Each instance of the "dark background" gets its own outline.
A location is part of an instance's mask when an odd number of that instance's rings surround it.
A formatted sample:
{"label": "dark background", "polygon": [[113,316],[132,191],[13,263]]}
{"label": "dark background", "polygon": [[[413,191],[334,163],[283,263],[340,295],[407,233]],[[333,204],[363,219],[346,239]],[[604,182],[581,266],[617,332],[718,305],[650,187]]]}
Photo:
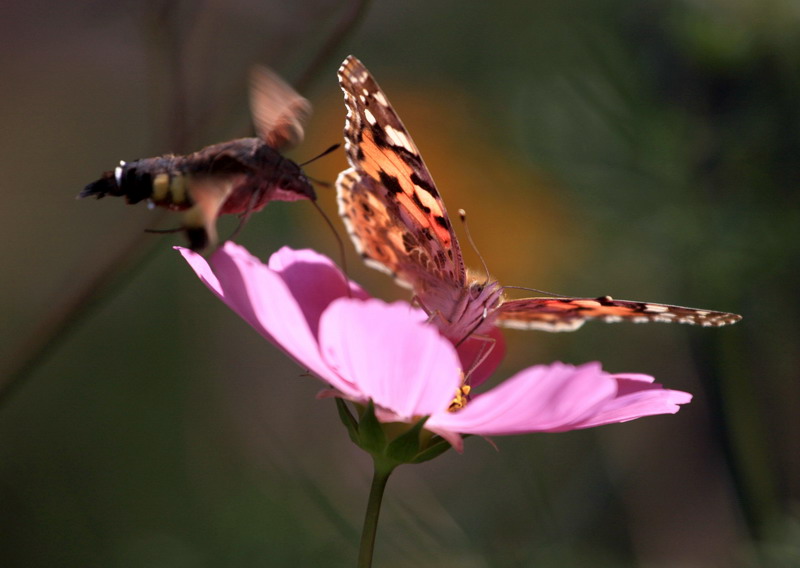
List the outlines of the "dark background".
{"label": "dark background", "polygon": [[[360,57],[382,84],[418,144],[452,212],[465,207],[475,241],[495,277],[503,282],[569,294],[649,300],[742,313],[745,320],[729,328],[591,323],[575,333],[508,332],[509,352],[498,379],[534,363],[602,361],[608,371],[650,373],[667,387],[690,391],[696,398],[678,414],[580,432],[495,439],[499,451],[478,438],[426,465],[400,468],[390,482],[379,529],[376,566],[787,566],[800,564],[800,457],[798,309],[800,228],[800,14],[794,1],[653,1],[375,2],[336,47],[324,48],[352,6],[341,2],[5,2],[0,20],[0,168],[2,263],[0,357],[5,388],[0,407],[0,562],[3,566],[158,567],[353,565],[370,476],[370,459],[350,444],[330,402],[313,398],[321,386],[239,320],[204,288],[171,247],[181,235],[144,235],[144,227],[173,227],[177,219],[114,199],[75,201],[82,187],[121,160],[194,149],[247,133],[246,72],[253,62],[268,64],[302,89],[315,106],[306,141],[290,155],[301,162],[341,139],[344,111],[334,72],[348,52]],[[253,217],[237,240],[264,258],[283,244],[314,248],[338,258],[336,241],[309,203],[275,204]],[[379,298],[407,297],[389,279],[360,265],[347,242],[350,275]],[[341,151],[307,167],[308,174],[330,182],[346,164]],[[320,189],[320,202],[339,228],[333,189]],[[220,223],[223,236],[236,223]]]}

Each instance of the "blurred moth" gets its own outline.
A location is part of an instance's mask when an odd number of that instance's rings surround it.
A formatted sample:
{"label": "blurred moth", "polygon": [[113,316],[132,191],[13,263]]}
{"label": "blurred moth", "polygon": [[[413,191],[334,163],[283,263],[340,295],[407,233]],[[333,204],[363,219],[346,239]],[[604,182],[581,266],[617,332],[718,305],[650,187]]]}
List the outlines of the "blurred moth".
{"label": "blurred moth", "polygon": [[115,169],[104,172],[100,179],[87,185],[78,197],[124,196],[130,205],[145,200],[150,205],[183,212],[180,230],[185,231],[191,249],[197,251],[218,244],[216,221],[220,215],[239,214],[243,223],[251,213],[259,211],[271,201],[317,200],[314,189],[298,164],[284,157],[280,152],[300,143],[304,135],[303,125],[311,111],[311,104],[275,73],[264,67],[256,67],[252,73],[250,104],[257,137],[242,138],[212,145],[187,155],[170,154],[127,162],[123,161]]}

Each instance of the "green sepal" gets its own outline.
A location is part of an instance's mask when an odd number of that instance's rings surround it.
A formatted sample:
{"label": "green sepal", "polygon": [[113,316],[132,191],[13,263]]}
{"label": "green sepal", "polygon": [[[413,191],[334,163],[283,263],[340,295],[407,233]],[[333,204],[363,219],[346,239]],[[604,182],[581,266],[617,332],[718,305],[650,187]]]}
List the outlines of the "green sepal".
{"label": "green sepal", "polygon": [[452,447],[449,442],[442,438],[438,438],[435,442],[416,455],[413,460],[407,463],[421,463],[428,461],[437,457]]}
{"label": "green sepal", "polygon": [[364,450],[372,454],[378,455],[384,453],[387,443],[387,439],[381,423],[375,415],[375,409],[373,401],[369,400],[368,404],[361,414],[358,429],[358,440],[356,443]]}
{"label": "green sepal", "polygon": [[350,411],[346,403],[342,398],[336,397],[335,400],[340,420],[345,426],[351,441],[357,445],[360,445],[359,436],[359,426],[357,421]]}
{"label": "green sepal", "polygon": [[406,463],[421,463],[439,456],[451,447],[446,440],[423,428],[429,417],[423,417],[412,425],[403,422],[383,423],[376,418],[374,403],[370,400],[366,405],[356,404],[358,411],[358,419],[353,413],[345,400],[337,397],[336,402],[340,419],[347,429],[351,441],[371,455],[377,467],[385,471],[390,471],[399,465]]}
{"label": "green sepal", "polygon": [[423,443],[422,438],[424,434],[423,427],[429,417],[424,417],[418,421],[409,429],[390,442],[386,448],[385,455],[389,458],[400,463],[412,463],[420,452]]}

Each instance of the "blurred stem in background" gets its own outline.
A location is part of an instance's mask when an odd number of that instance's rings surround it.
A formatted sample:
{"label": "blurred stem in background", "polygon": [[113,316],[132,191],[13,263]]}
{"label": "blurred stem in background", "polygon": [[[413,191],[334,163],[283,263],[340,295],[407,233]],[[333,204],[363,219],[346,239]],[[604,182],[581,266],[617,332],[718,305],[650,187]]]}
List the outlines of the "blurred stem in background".
{"label": "blurred stem in background", "polygon": [[[129,241],[109,263],[102,267],[71,297],[61,301],[21,344],[11,362],[3,372],[0,384],[0,409],[4,406],[24,382],[80,322],[111,298],[162,249],[159,241],[144,233],[137,233]],[[155,117],[156,123],[169,125],[164,136],[167,147],[174,153],[186,153],[194,147],[202,129],[201,122],[189,125],[189,87],[185,69],[187,43],[203,11],[208,9],[207,3],[196,3],[184,11],[184,3],[168,0],[157,0],[150,3],[142,23],[145,47],[151,48],[148,59],[152,68],[149,74],[153,103],[162,96],[168,101],[163,116]],[[300,91],[307,90],[312,82],[323,75],[323,69],[339,56],[338,50],[364,17],[369,6],[369,0],[353,0],[346,7],[340,19],[295,83]],[[150,226],[155,226],[167,212],[162,210]],[[160,85],[167,85],[166,93]],[[208,42],[212,38],[201,38]]]}

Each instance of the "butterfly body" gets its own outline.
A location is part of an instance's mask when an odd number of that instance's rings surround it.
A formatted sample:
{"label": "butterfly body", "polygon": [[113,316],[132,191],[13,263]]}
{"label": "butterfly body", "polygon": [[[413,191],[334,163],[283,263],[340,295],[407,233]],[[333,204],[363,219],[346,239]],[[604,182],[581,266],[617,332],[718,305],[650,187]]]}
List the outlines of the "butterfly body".
{"label": "butterfly body", "polygon": [[553,331],[572,331],[591,319],[606,321],[661,321],[716,326],[737,322],[741,317],[735,314],[643,302],[615,300],[607,296],[594,298],[542,297],[504,300],[502,285],[488,278],[474,279],[467,274],[458,241],[438,190],[414,143],[385,94],[363,64],[350,55],[339,68],[339,81],[344,94],[347,116],[345,124],[345,148],[350,166],[336,179],[340,215],[357,250],[368,264],[391,275],[400,284],[413,290],[415,299],[447,337],[457,342],[474,333],[482,333],[492,326]]}
{"label": "butterfly body", "polygon": [[121,163],[117,168],[104,172],[101,178],[85,187],[78,197],[103,197],[107,195],[124,197],[129,204],[145,201],[152,205],[185,212],[182,224],[194,251],[216,243],[216,218],[225,214],[247,215],[260,210],[270,201],[316,200],[315,191],[298,164],[282,156],[280,150],[303,139],[302,121],[310,111],[310,105],[272,72],[262,67],[254,71],[252,105],[259,137],[242,138],[211,145],[188,155],[171,154]]}

